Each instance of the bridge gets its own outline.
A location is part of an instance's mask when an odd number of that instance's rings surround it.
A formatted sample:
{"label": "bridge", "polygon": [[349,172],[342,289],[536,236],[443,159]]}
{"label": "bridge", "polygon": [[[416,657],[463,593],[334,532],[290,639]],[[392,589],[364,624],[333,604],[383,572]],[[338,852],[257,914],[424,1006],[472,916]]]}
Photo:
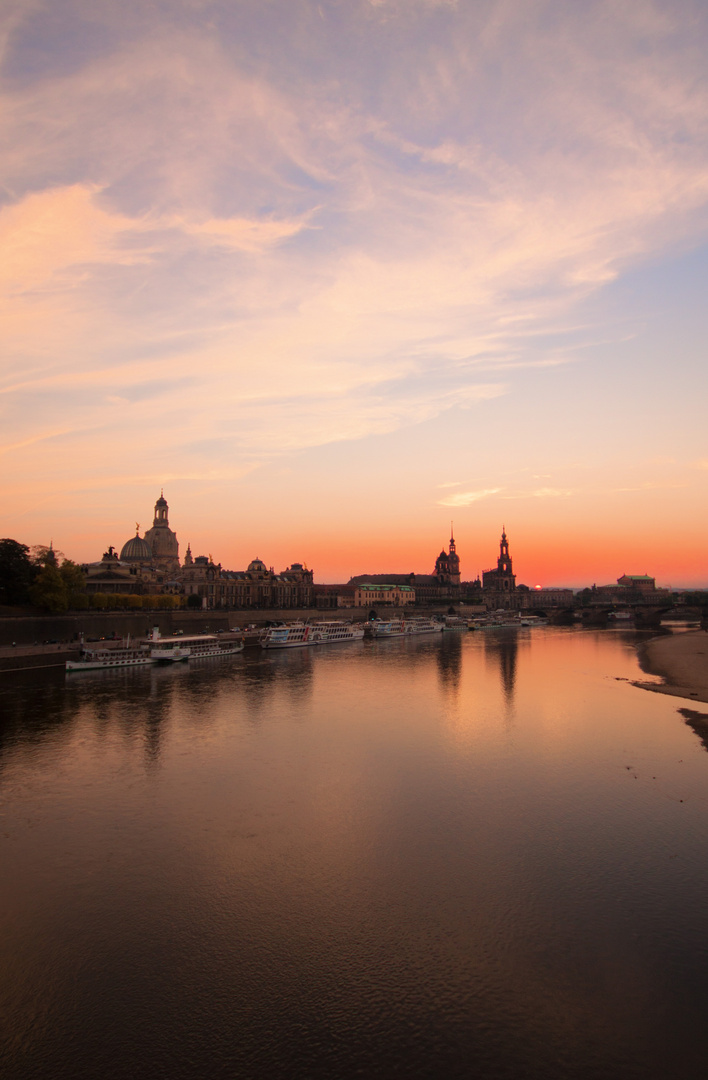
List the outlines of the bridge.
{"label": "bridge", "polygon": [[617,613],[628,613],[635,627],[646,628],[658,627],[662,619],[670,615],[677,620],[684,619],[704,624],[708,621],[708,608],[703,608],[673,603],[669,600],[651,601],[642,599],[637,601],[619,604],[608,602],[592,602],[586,606],[569,608],[561,611],[548,611],[548,616],[553,623],[566,624],[578,620],[588,626],[600,626],[615,622],[618,626],[622,626],[622,619],[616,619]]}

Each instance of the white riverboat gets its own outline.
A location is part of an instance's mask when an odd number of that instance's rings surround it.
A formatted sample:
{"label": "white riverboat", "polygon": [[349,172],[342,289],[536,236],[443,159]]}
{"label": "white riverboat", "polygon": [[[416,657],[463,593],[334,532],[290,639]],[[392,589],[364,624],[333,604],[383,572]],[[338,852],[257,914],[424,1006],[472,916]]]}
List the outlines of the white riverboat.
{"label": "white riverboat", "polygon": [[164,664],[237,654],[245,647],[241,639],[221,639],[216,635],[202,635],[161,637],[155,629],[150,637],[138,640],[131,646],[129,638],[119,647],[82,648],[80,657],[75,660],[66,660],[66,671],[82,671],[106,668],[124,668],[159,663]]}
{"label": "white riverboat", "polygon": [[194,660],[231,655],[241,652],[244,647],[243,642],[239,639],[222,640],[216,635],[201,634],[197,635],[153,639],[150,643],[152,658],[159,663],[171,663],[186,660]]}
{"label": "white riverboat", "polygon": [[372,620],[367,624],[370,634],[377,639],[437,632],[441,632],[445,624],[432,618],[414,616],[414,617],[385,620],[380,619]]}
{"label": "white riverboat", "polygon": [[65,666],[67,671],[83,671],[107,668],[115,669],[152,664],[156,661],[152,657],[148,642],[144,642],[134,647],[126,646],[115,648],[102,647],[94,649],[88,648],[82,648],[80,657],[75,660],[67,660]]}
{"label": "white riverboat", "polygon": [[173,637],[171,638],[164,638],[152,639],[150,642],[150,653],[154,662],[165,664],[185,661],[189,658],[191,651],[189,645],[184,643],[189,639]]}
{"label": "white riverboat", "polygon": [[[237,654],[243,651],[244,643],[242,639],[231,638],[225,639],[215,635],[199,635],[188,639],[190,651],[189,660],[196,660],[204,658],[220,657]],[[182,641],[186,641],[183,636]]]}
{"label": "white riverboat", "polygon": [[418,634],[443,632],[444,623],[433,618],[419,617],[415,617],[405,619],[405,634]]}
{"label": "white riverboat", "polygon": [[497,612],[486,616],[482,616],[472,619],[467,626],[471,630],[494,630],[508,628],[519,628],[522,624],[517,614],[505,614]]}
{"label": "white riverboat", "polygon": [[364,635],[364,626],[341,621],[322,622],[309,623],[298,622],[269,628],[262,637],[260,643],[263,649],[305,647],[323,644],[331,644],[363,639]]}

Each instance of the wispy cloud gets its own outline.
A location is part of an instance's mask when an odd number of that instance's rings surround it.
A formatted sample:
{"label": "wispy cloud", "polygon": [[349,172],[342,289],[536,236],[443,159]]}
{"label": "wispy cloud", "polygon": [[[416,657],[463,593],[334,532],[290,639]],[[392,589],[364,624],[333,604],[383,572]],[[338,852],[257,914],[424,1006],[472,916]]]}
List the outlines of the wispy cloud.
{"label": "wispy cloud", "polygon": [[498,494],[503,490],[500,488],[492,488],[453,494],[439,500],[438,505],[452,507],[464,507]]}
{"label": "wispy cloud", "polygon": [[[53,56],[50,34],[29,4],[14,4],[4,44],[4,79],[0,96],[0,328],[5,346],[1,421],[22,467],[32,472],[35,440],[55,426],[59,406],[69,431],[92,432],[102,423],[125,457],[122,471],[137,475],[146,453],[192,474],[195,464],[181,448],[217,438],[234,458],[234,468],[308,447],[405,430],[462,407],[480,413],[487,403],[579,361],[584,344],[613,336],[578,314],[578,305],[631,267],[704,234],[708,184],[708,89],[704,59],[706,14],[691,6],[689,22],[652,2],[578,5],[514,4],[502,0],[482,5],[433,0],[372,0],[335,7],[303,0],[129,7],[134,19],[119,19],[117,7],[74,0],[73,25],[102,29],[62,57]],[[462,506],[491,497],[562,498],[570,493],[561,484],[517,496],[491,478],[477,489],[449,494],[439,505]],[[74,469],[88,469],[88,440],[76,434]],[[31,57],[42,54],[57,61],[36,69]]]}

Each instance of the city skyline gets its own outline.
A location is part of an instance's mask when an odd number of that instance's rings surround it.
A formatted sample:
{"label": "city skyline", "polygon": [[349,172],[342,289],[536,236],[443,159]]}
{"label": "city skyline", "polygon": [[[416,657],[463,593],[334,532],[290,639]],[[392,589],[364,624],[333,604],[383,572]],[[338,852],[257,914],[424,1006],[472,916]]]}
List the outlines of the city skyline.
{"label": "city skyline", "polygon": [[[162,488],[155,504],[153,521],[144,527],[136,520],[134,530],[123,542],[107,544],[102,558],[123,559],[125,550],[130,550],[130,561],[135,561],[139,537],[151,545],[139,556],[144,565],[162,565],[169,547],[168,557],[176,567],[191,565],[193,559],[207,559],[226,570],[234,571],[245,568],[251,562],[264,562],[259,555],[244,556],[241,560],[243,566],[225,563],[211,552],[202,551],[197,547],[193,550],[189,538],[184,544],[180,542],[170,516],[169,506]],[[437,574],[439,561],[447,562],[448,554],[456,551],[457,541],[454,535],[454,521],[449,522],[449,536],[443,544],[441,551],[431,556],[428,551],[428,563],[404,568],[402,563],[397,566],[389,565],[395,558],[395,553],[383,556],[385,563],[376,567],[354,572],[341,579],[318,577],[315,569],[306,559],[298,558],[281,559],[282,568],[288,569],[290,564],[296,564],[315,573],[317,582],[324,584],[344,584],[357,577],[366,580],[368,574],[383,578],[387,574],[399,575],[404,574],[425,575],[430,571]],[[459,551],[457,555],[461,580],[466,583],[481,582],[483,574],[496,568],[499,554],[514,557],[505,525],[502,525],[494,558],[488,558],[483,567],[474,572],[468,571],[459,562]],[[578,589],[582,589],[590,585],[614,585],[615,578],[604,581],[590,581],[586,579],[573,582],[555,582],[556,585]],[[533,589],[553,587],[551,581],[539,582],[519,578],[519,583]],[[160,540],[156,548],[154,536],[158,522],[165,526],[164,535],[170,535],[171,541]],[[51,539],[48,546],[58,552],[60,559],[73,557],[55,547]],[[90,564],[96,566],[102,561],[96,558],[83,561],[83,565]],[[275,572],[275,564],[270,562],[269,569]],[[269,568],[267,559],[263,568]]]}
{"label": "city skyline", "polygon": [[305,561],[324,584],[379,571],[428,573],[453,520],[464,580],[494,565],[502,525],[506,525],[519,582],[584,586],[647,571],[663,585],[705,587],[708,465],[702,428],[706,390],[704,284],[708,259],[708,12],[697,2],[561,3],[557,0],[352,0],[167,3],[9,0],[0,36],[1,135],[0,237],[5,254],[0,286],[3,534],[30,545],[50,542],[78,562],[96,561],[109,544],[123,545],[164,487],[181,545],[236,569],[257,556],[277,567]]}

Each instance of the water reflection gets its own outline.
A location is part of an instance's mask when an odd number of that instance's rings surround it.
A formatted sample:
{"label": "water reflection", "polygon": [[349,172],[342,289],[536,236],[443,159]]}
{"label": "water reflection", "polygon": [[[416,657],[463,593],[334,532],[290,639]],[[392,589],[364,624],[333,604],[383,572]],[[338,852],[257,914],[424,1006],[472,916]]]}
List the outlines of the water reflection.
{"label": "water reflection", "polygon": [[125,747],[141,744],[146,768],[154,769],[159,763],[163,741],[175,716],[187,724],[204,724],[223,695],[235,695],[241,709],[255,720],[267,715],[273,698],[284,694],[292,704],[305,709],[313,690],[313,650],[301,649],[264,654],[262,650],[250,650],[234,658],[212,658],[181,665],[157,665],[119,670],[101,670],[66,674],[60,671],[12,673],[0,682],[0,770],[8,753],[40,747],[45,740],[70,742],[76,721],[87,721],[99,739],[120,733]]}
{"label": "water reflection", "polygon": [[454,699],[458,694],[460,689],[462,670],[462,632],[452,631],[443,633],[440,647],[435,654],[438,669],[438,673],[441,689]]}
{"label": "water reflection", "polygon": [[[519,630],[512,627],[498,630],[489,630],[484,632],[485,660],[490,667],[498,667],[505,701],[509,710],[513,707],[516,678],[517,658],[519,646]],[[523,642],[528,645],[528,638]]]}
{"label": "water reflection", "polygon": [[7,1076],[85,1079],[167,1074],[174,1080],[229,1076],[306,1078],[367,1076],[464,1077],[477,1073],[491,1080],[660,1080],[703,1076],[708,979],[707,757],[669,699],[637,690],[623,680],[639,671],[628,641],[615,634],[535,631],[464,634],[268,654],[255,651],[221,664],[89,674],[76,679],[39,676],[0,683],[3,889],[0,1009],[5,1022]]}

